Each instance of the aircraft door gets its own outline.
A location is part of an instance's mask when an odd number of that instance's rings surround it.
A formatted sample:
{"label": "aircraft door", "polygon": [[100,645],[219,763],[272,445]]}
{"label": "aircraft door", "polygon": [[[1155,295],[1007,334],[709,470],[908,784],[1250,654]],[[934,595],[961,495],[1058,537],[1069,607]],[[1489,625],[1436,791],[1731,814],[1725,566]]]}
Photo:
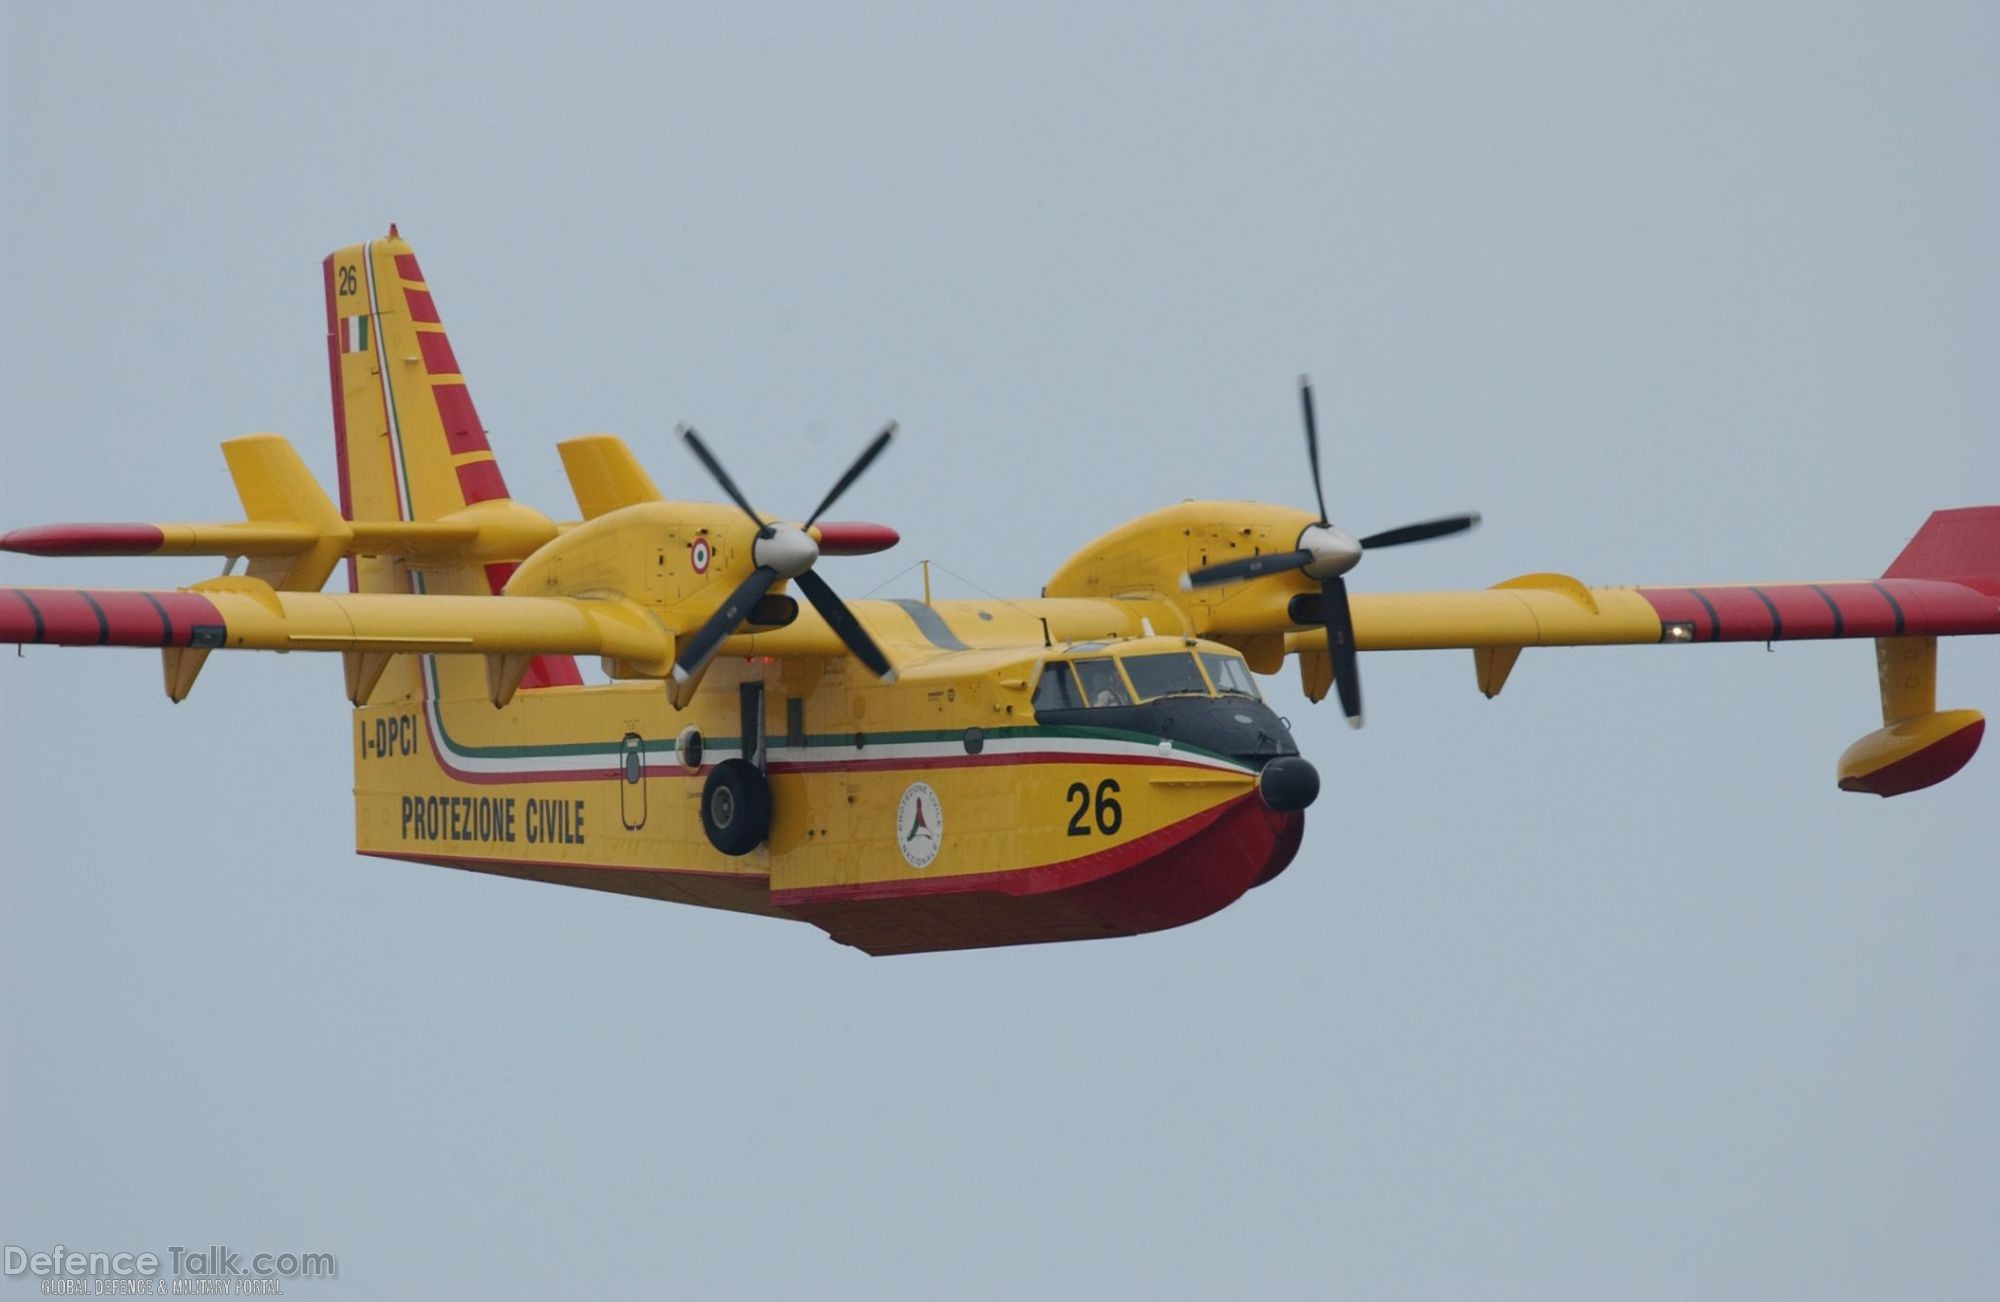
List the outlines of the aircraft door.
{"label": "aircraft door", "polygon": [[637,831],[645,825],[648,809],[647,780],[645,770],[645,744],[640,734],[628,732],[622,740],[620,751],[619,785],[622,823],[626,831]]}

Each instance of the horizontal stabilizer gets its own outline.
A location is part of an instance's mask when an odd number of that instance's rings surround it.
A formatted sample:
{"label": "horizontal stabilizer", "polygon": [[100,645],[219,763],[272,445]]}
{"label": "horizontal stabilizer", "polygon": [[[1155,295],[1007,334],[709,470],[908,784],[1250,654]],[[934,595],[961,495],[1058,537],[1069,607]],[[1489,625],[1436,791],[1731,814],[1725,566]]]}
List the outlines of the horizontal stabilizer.
{"label": "horizontal stabilizer", "polygon": [[318,591],[344,556],[399,557],[420,568],[427,564],[485,564],[525,559],[562,530],[534,510],[505,499],[474,504],[441,519],[426,521],[350,521],[343,519],[289,444],[275,434],[257,434],[224,442],[223,450],[247,518],[235,523],[107,523],[34,526],[0,535],[0,550],[54,557],[161,555],[197,555],[249,559],[248,573],[282,591]]}

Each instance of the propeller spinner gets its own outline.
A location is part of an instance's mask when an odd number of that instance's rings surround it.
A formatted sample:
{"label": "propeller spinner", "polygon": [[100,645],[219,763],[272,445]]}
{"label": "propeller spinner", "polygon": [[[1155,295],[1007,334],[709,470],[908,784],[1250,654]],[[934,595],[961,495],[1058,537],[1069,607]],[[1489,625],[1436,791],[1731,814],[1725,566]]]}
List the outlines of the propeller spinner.
{"label": "propeller spinner", "polygon": [[683,424],[678,431],[689,448],[736,505],[756,524],[758,530],[750,551],[755,568],[681,647],[672,670],[674,699],[681,703],[724,639],[736,631],[768,590],[779,581],[794,581],[846,647],[876,676],[893,680],[894,672],[884,653],[837,594],[813,569],[823,550],[811,530],[818,520],[861,476],[890,444],[898,426],[890,421],[830,489],[811,516],[801,526],[764,521],[694,429]]}
{"label": "propeller spinner", "polygon": [[1309,376],[1300,376],[1299,385],[1308,454],[1319,519],[1300,533],[1295,550],[1238,559],[1190,572],[1183,581],[1188,590],[1297,570],[1321,583],[1321,616],[1342,709],[1350,725],[1359,728],[1364,720],[1350,605],[1343,576],[1357,565],[1366,551],[1439,538],[1467,530],[1480,522],[1478,513],[1451,515],[1370,534],[1358,539],[1330,522],[1322,487],[1319,441],[1312,385]]}

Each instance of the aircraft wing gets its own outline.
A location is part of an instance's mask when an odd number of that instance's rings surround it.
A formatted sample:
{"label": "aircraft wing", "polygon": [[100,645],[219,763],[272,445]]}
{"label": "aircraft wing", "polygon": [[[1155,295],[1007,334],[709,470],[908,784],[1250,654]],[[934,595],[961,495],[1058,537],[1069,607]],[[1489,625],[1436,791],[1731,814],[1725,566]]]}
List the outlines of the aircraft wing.
{"label": "aircraft wing", "polygon": [[78,646],[93,645],[294,651],[367,651],[433,653],[597,654],[646,662],[669,655],[673,635],[639,605],[623,601],[592,601],[573,598],[280,592],[257,580],[224,578],[181,590],[0,589],[0,642]]}
{"label": "aircraft wing", "polygon": [[[1486,590],[1353,595],[1351,600],[1358,650],[1528,647],[1917,636],[2000,633],[2000,585],[1958,580],[1895,578],[1838,582],[1591,588],[1560,574],[1527,575]],[[1314,629],[1286,634],[1287,651],[1324,650],[1325,631]]]}
{"label": "aircraft wing", "polygon": [[[1564,575],[1529,574],[1486,590],[1354,595],[1351,601],[1356,650],[1472,649],[1478,687],[1489,697],[1499,694],[1521,650],[1528,647],[1864,638],[1914,641],[1955,635],[2000,633],[2000,579],[1973,575],[1939,578],[1899,576],[1893,571],[1880,580],[1591,589]],[[1284,652],[1298,655],[1305,691],[1315,702],[1324,697],[1334,677],[1324,628],[1284,634]]]}
{"label": "aircraft wing", "polygon": [[[361,681],[371,686],[388,657],[399,654],[469,654],[489,657],[496,706],[511,698],[526,664],[539,655],[590,655],[618,661],[640,676],[670,675],[677,640],[686,630],[672,627],[653,611],[629,600],[562,597],[363,593],[327,594],[276,590],[258,578],[223,577],[178,590],[0,588],[0,643],[159,648],[169,653],[169,696],[183,700],[206,653],[217,649],[338,652],[377,669]],[[834,656],[846,653],[838,638],[816,618],[801,618],[788,628],[745,629],[722,643],[722,654]],[[350,662],[350,694],[366,700],[354,668]],[[175,664],[186,666],[177,688]]]}
{"label": "aircraft wing", "polygon": [[[1936,511],[1879,579],[1827,582],[1621,587],[1587,587],[1569,576],[1547,573],[1523,575],[1482,591],[1354,595],[1351,601],[1357,650],[1462,649],[1514,651],[1529,646],[1636,644],[1855,638],[1895,639],[2000,633],[2000,505]],[[1323,628],[1285,634],[1286,652],[1324,653],[1328,642]]]}
{"label": "aircraft wing", "polygon": [[349,695],[358,704],[366,700],[392,655],[405,653],[475,654],[488,657],[490,685],[496,705],[511,699],[530,661],[538,655],[597,655],[664,672],[670,667],[675,634],[639,605],[620,600],[533,597],[279,592],[260,580],[245,577],[215,579],[184,590],[0,589],[0,643],[161,648],[165,656],[168,695],[183,700],[208,653],[216,649],[341,652],[347,660]]}

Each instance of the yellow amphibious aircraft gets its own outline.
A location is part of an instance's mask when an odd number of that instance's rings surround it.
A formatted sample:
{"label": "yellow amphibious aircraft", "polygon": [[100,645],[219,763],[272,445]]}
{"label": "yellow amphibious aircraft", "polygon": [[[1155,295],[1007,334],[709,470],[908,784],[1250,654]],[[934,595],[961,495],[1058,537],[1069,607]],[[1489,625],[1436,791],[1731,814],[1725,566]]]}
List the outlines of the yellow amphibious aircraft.
{"label": "yellow amphibious aircraft", "polygon": [[[363,853],[812,922],[841,942],[880,954],[1128,935],[1195,921],[1279,874],[1296,853],[1319,779],[1254,683],[1296,656],[1309,698],[1335,691],[1350,722],[1362,720],[1356,651],[1470,648],[1480,690],[1498,694],[1523,647],[1838,638],[1876,639],[1884,723],[1839,760],[1842,788],[1891,796],[1942,781],[1968,762],[1984,730],[1978,712],[1935,708],[1937,637],[2000,631],[2000,506],[1936,512],[1880,580],[1665,588],[1589,588],[1563,574],[1528,574],[1483,591],[1349,595],[1343,577],[1369,551],[1463,531],[1478,517],[1454,516],[1357,538],[1332,523],[1321,492],[1311,387],[1300,388],[1317,511],[1243,502],[1186,502],[1136,519],[1083,546],[1033,599],[843,602],[816,569],[820,559],[893,546],[892,529],[822,519],[893,439],[884,428],[801,524],[758,511],[692,429],[682,434],[730,504],[665,501],[621,441],[600,434],[560,445],[582,520],[562,525],[510,497],[416,258],[392,226],[387,237],[341,249],[323,262],[339,503],[330,502],[284,439],[259,433],[222,445],[247,518],[242,523],[48,526],[6,534],[0,548],[42,555],[213,555],[247,560],[245,571],[170,591],[0,589],[0,642],[160,647],[168,697],[183,700],[213,649],[338,652],[353,706],[357,849]],[[600,656],[613,684],[582,686],[572,656]],[[319,592],[344,562],[348,593]]]}

